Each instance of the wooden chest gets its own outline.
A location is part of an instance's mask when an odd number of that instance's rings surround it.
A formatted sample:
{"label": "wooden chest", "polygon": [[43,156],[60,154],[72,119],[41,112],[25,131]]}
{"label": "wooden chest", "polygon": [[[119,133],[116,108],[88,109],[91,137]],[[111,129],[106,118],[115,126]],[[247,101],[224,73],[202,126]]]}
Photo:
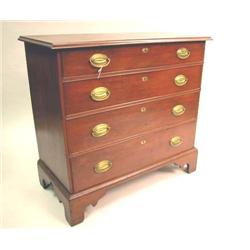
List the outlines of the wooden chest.
{"label": "wooden chest", "polygon": [[135,34],[96,34],[74,35],[24,36],[18,39],[25,42],[26,55],[32,103],[39,153],[38,168],[40,183],[45,188],[51,185],[65,209],[65,215],[70,225],[79,224],[84,218],[84,208],[90,204],[95,205],[110,187],[150,171],[176,164],[189,173],[195,170],[196,166],[197,152],[194,143],[205,43],[210,37],[186,37],[170,36],[166,34],[139,33]]}

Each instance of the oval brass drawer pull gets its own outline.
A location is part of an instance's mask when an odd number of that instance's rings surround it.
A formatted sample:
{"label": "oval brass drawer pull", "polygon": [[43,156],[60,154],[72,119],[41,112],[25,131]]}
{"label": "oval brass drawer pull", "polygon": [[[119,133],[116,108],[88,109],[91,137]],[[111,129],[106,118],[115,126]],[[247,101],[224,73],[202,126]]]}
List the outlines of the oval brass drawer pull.
{"label": "oval brass drawer pull", "polygon": [[177,75],[174,80],[176,86],[183,86],[187,84],[188,80],[188,79],[185,75],[181,74],[179,75]]}
{"label": "oval brass drawer pull", "polygon": [[182,138],[180,136],[176,136],[172,138],[171,137],[170,144],[172,147],[176,147],[180,146],[183,142]]}
{"label": "oval brass drawer pull", "polygon": [[107,55],[99,53],[95,54],[93,54],[90,58],[89,60],[92,66],[96,68],[102,68],[108,66],[111,60],[110,59]]}
{"label": "oval brass drawer pull", "polygon": [[105,87],[98,87],[94,89],[91,92],[91,98],[95,101],[103,101],[109,98],[111,94],[111,92]]}
{"label": "oval brass drawer pull", "polygon": [[144,82],[148,81],[148,77],[147,76],[143,76],[142,78],[142,82]]}
{"label": "oval brass drawer pull", "polygon": [[184,114],[186,109],[183,105],[177,105],[173,107],[172,110],[172,114],[175,116],[180,116]]}
{"label": "oval brass drawer pull", "polygon": [[100,137],[104,136],[108,134],[111,128],[108,124],[104,123],[100,124],[99,124],[95,126],[92,130],[92,136],[95,137]]}
{"label": "oval brass drawer pull", "polygon": [[190,56],[190,52],[187,48],[181,47],[183,48],[179,48],[176,52],[176,53],[178,57],[178,58],[182,59],[186,59]]}
{"label": "oval brass drawer pull", "polygon": [[101,161],[95,165],[94,169],[96,173],[102,173],[106,172],[110,170],[112,166],[112,162],[108,160],[103,160]]}

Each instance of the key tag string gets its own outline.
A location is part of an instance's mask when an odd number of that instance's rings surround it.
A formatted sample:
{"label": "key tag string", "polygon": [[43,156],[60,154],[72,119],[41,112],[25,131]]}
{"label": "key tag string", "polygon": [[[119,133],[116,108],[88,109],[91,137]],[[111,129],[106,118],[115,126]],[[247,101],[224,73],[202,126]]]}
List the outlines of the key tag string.
{"label": "key tag string", "polygon": [[97,72],[98,72],[97,80],[98,79],[99,79],[103,68],[102,66],[101,68],[99,68]]}

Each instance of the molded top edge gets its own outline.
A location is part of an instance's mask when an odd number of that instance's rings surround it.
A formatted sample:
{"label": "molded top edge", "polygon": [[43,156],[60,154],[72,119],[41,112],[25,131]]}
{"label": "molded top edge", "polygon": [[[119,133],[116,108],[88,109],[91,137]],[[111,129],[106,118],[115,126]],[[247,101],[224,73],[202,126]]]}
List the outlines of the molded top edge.
{"label": "molded top edge", "polygon": [[186,42],[201,41],[212,40],[211,37],[203,36],[178,35],[171,33],[100,33],[96,34],[65,34],[51,35],[19,36],[18,40],[50,48],[51,49],[58,49],[75,48],[86,47],[109,46],[118,45],[141,44],[157,43],[180,42]]}

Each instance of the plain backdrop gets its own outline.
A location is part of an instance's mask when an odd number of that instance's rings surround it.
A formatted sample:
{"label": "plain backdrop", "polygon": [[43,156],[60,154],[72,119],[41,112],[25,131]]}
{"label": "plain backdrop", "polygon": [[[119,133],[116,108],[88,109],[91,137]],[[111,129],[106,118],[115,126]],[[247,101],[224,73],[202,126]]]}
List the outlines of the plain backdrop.
{"label": "plain backdrop", "polygon": [[[73,18],[79,18],[83,21],[37,22],[2,22],[1,29],[3,82],[2,95],[3,128],[2,189],[2,228],[1,235],[8,243],[9,249],[16,247],[17,241],[24,244],[28,248],[60,247],[94,249],[210,249],[250,249],[250,183],[249,144],[250,138],[249,127],[249,109],[250,105],[249,90],[249,45],[250,33],[248,25],[250,21],[247,1],[154,1],[97,1],[90,3],[69,1],[64,9],[66,17],[70,12]],[[43,191],[38,182],[36,163],[38,156],[32,113],[23,43],[17,41],[18,35],[68,33],[142,32],[144,31],[161,31],[212,36],[214,40],[206,43],[206,49],[196,139],[195,144],[199,151],[197,171],[190,176],[178,169],[161,170],[144,176],[112,189],[100,200],[95,208],[87,207],[85,222],[70,228],[64,217],[64,209],[51,190]],[[30,17],[34,19],[40,19],[42,15],[49,18],[63,18],[62,6],[53,12],[54,2],[36,5],[37,11],[31,12]],[[13,14],[2,11],[3,16],[12,18]],[[16,9],[21,8],[21,0],[15,5]],[[17,16],[22,19],[22,11]],[[44,246],[44,242],[50,245]]]}

